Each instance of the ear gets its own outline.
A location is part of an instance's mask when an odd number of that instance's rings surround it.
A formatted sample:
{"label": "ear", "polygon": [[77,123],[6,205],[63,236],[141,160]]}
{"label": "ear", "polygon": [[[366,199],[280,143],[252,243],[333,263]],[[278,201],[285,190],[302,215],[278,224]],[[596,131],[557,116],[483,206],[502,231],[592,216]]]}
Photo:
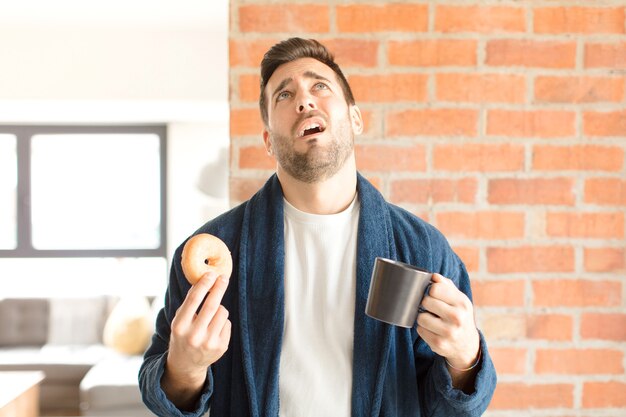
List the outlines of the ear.
{"label": "ear", "polygon": [[360,110],[357,105],[350,105],[350,111],[351,123],[353,131],[355,135],[360,135],[363,131],[364,126],[362,116]]}
{"label": "ear", "polygon": [[271,145],[270,135],[268,130],[266,129],[268,128],[264,128],[262,133],[263,137],[263,139],[267,154],[270,156],[273,156],[273,151]]}

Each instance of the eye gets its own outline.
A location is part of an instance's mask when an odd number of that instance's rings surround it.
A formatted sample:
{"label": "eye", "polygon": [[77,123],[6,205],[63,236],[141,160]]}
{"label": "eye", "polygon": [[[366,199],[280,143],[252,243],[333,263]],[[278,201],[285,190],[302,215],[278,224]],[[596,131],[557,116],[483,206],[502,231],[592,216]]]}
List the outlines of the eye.
{"label": "eye", "polygon": [[292,94],[288,91],[281,91],[277,96],[276,100],[279,101],[283,100],[290,97],[291,95]]}
{"label": "eye", "polygon": [[318,90],[323,90],[328,89],[328,87],[325,83],[321,82],[317,82],[313,87],[313,89]]}

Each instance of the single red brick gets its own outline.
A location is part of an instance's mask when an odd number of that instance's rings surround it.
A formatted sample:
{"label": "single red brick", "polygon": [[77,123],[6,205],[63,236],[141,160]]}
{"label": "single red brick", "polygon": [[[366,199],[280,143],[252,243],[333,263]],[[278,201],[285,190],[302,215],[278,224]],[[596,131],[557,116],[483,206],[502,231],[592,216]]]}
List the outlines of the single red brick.
{"label": "single red brick", "polygon": [[581,337],[585,339],[593,339],[619,341],[623,342],[626,341],[626,314],[614,313],[583,313],[581,319]]}
{"label": "single red brick", "polygon": [[387,128],[386,136],[411,136],[415,135],[436,136],[462,136],[473,137],[477,135],[478,123],[478,111],[465,109],[429,109],[419,110],[411,109],[413,110],[395,111],[390,111],[387,116],[386,124]]}
{"label": "single red brick", "polygon": [[586,145],[555,146],[549,145],[535,145],[533,151],[533,169],[543,171],[562,171],[566,170],[583,171],[588,170],[613,171],[618,171],[622,170],[624,161],[624,151],[620,147],[614,146]]}
{"label": "single red brick", "polygon": [[624,78],[618,77],[582,76],[537,76],[535,79],[534,91],[535,99],[540,102],[555,103],[585,103],[608,102],[620,102],[624,96],[625,82]]}
{"label": "single red brick", "polygon": [[323,43],[334,56],[337,63],[341,68],[354,67],[376,67],[378,60],[378,55],[379,41],[367,39],[356,39],[336,38],[332,39],[324,40]]}
{"label": "single red brick", "polygon": [[618,178],[601,178],[590,178],[585,180],[584,193],[584,201],[587,203],[605,205],[626,206],[626,180]]}
{"label": "single red brick", "polygon": [[260,90],[260,75],[256,74],[243,74],[239,76],[239,99],[243,102],[258,102],[259,98]]}
{"label": "single red brick", "polygon": [[526,371],[527,349],[521,348],[495,347],[490,347],[489,352],[498,374],[499,375],[509,374],[514,375],[523,375]]}
{"label": "single red brick", "polygon": [[433,152],[433,166],[436,171],[460,171],[464,172],[471,171],[485,172],[502,171],[523,171],[525,154],[523,145],[501,144],[483,144],[469,143],[467,144],[447,144],[435,145]]}
{"label": "single red brick", "polygon": [[523,103],[525,100],[525,77],[520,75],[508,74],[472,74],[442,73],[436,75],[436,99],[440,101],[482,103]]}
{"label": "single red brick", "polygon": [[428,204],[443,202],[452,202],[471,203],[475,202],[478,184],[476,178],[463,178],[458,180],[448,179],[404,179],[394,180],[391,184],[391,200],[397,203]]}
{"label": "single red brick", "polygon": [[487,257],[488,271],[492,273],[539,272],[573,272],[574,268],[574,251],[572,247],[568,246],[525,246],[521,247],[495,247],[487,248]]}
{"label": "single red brick", "polygon": [[616,281],[609,281],[575,280],[556,279],[550,280],[533,281],[532,285],[534,296],[534,305],[541,307],[587,307],[596,306],[600,307],[615,306],[621,305],[621,295],[622,287],[620,282]]}
{"label": "single red brick", "polygon": [[624,214],[620,212],[601,212],[597,213],[563,212],[548,212],[546,218],[547,228],[547,236],[556,237],[605,238],[624,238]]}
{"label": "single red brick", "polygon": [[244,169],[273,169],[276,165],[275,159],[269,156],[264,146],[247,146],[239,148],[239,168]]}
{"label": "single red brick", "polygon": [[511,137],[536,137],[545,138],[575,136],[575,112],[571,111],[543,110],[528,111],[510,110],[497,110],[489,110],[487,116],[487,135],[493,135]]}
{"label": "single red brick", "polygon": [[[587,136],[618,137],[622,137],[626,136],[626,111],[615,111],[613,112],[583,112],[583,118],[584,134]],[[623,91],[616,90],[623,96]]]}
{"label": "single red brick", "polygon": [[555,384],[551,383],[533,384],[527,384],[515,382],[501,382],[497,386],[492,400],[490,404],[490,409],[495,410],[509,409],[514,410],[544,409],[553,408],[571,408],[574,404],[574,384]]}
{"label": "single red brick", "polygon": [[623,352],[609,349],[540,349],[536,350],[535,371],[538,374],[556,374],[579,375],[584,374],[588,375],[593,374],[621,374],[624,370],[622,363],[624,355]]}
{"label": "single red brick", "polygon": [[422,74],[379,74],[377,75],[353,75],[349,77],[349,82],[357,102],[388,102],[405,101],[418,102],[426,100],[428,75]]}
{"label": "single red brick", "polygon": [[586,68],[598,68],[621,69],[626,69],[626,42],[616,42],[614,43],[587,43],[584,50],[585,56],[584,60]]}
{"label": "single red brick", "polygon": [[248,108],[244,109],[231,109],[230,114],[230,136],[257,135],[261,137],[263,129],[263,122],[262,124],[260,113],[258,108]]}
{"label": "single red brick", "polygon": [[623,394],[626,392],[626,383],[619,381],[610,381],[606,382],[584,382],[583,387],[582,403],[584,408],[622,408],[626,407],[626,395]]}
{"label": "single red brick", "polygon": [[484,313],[480,314],[480,319],[479,326],[482,330],[488,340],[525,340],[527,337],[527,318],[525,314],[517,313],[505,313],[499,312],[497,313]]}
{"label": "single red brick", "polygon": [[542,339],[554,341],[568,341],[572,340],[573,334],[573,319],[571,315],[555,314],[536,314],[528,317],[527,324],[527,337],[530,339]]}
{"label": "single red brick", "polygon": [[476,305],[482,307],[492,306],[507,307],[523,307],[525,303],[525,281],[521,280],[472,280],[472,294]]}
{"label": "single red brick", "polygon": [[473,247],[461,247],[456,245],[452,248],[458,256],[463,262],[468,272],[476,272],[479,270],[480,256],[480,252],[479,248]]}
{"label": "single red brick", "polygon": [[328,32],[330,27],[329,6],[322,4],[296,4],[285,3],[281,4],[249,4],[243,5],[238,7],[239,17],[239,27],[242,32],[286,32],[301,33],[306,32],[321,33]]}
{"label": "single red brick", "polygon": [[359,170],[372,171],[425,171],[426,167],[426,157],[424,145],[402,146],[368,145],[357,145],[355,150],[357,165]]}
{"label": "single red brick", "polygon": [[520,238],[524,237],[525,221],[525,214],[521,212],[487,211],[475,211],[471,212],[439,212],[436,216],[436,222],[437,226],[446,236],[453,237],[459,237],[473,239],[507,239]]}
{"label": "single red brick", "polygon": [[548,41],[521,39],[497,39],[487,41],[486,50],[486,64],[492,66],[514,66],[544,68],[574,68],[576,59],[576,42],[572,41]]}
{"label": "single red brick", "polygon": [[626,271],[626,248],[584,248],[584,266],[586,271],[595,272],[621,272]]}
{"label": "single red brick", "polygon": [[274,38],[262,38],[260,39],[255,37],[255,39],[230,39],[229,44],[229,64],[231,68],[236,67],[251,67],[258,71],[259,66],[266,51],[279,41]]}
{"label": "single red brick", "polygon": [[557,34],[561,35],[566,33],[603,34],[615,33],[618,34],[624,33],[624,7],[616,7],[612,8],[608,7],[597,8],[589,7],[544,7],[544,8],[534,8],[534,33],[541,33]]}
{"label": "single red brick", "polygon": [[437,66],[475,66],[477,62],[477,41],[473,40],[441,39],[434,39],[430,40],[400,41],[389,41],[388,46],[388,61],[390,65],[397,66],[426,67]]}
{"label": "single red brick", "polygon": [[574,181],[569,178],[562,178],[514,179],[493,179],[488,182],[488,203],[493,204],[555,205],[565,205],[569,206],[573,205],[575,200],[574,191]]}
{"label": "single red brick", "polygon": [[437,5],[435,11],[435,30],[443,32],[467,32],[490,33],[517,32],[524,32],[526,24],[525,11],[522,7],[492,6],[467,6],[445,5]]}
{"label": "single red brick", "polygon": [[336,6],[336,13],[337,27],[340,32],[363,32],[367,33],[383,31],[410,32],[424,32],[428,30],[428,6],[424,4],[412,4],[389,3],[385,4],[360,4],[340,5]]}

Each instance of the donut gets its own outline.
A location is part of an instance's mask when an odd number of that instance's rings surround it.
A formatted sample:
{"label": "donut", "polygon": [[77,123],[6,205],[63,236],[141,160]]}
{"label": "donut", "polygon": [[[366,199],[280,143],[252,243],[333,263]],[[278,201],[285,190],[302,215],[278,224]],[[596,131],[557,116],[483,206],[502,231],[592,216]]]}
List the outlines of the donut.
{"label": "donut", "polygon": [[232,272],[232,260],[230,252],[225,243],[217,237],[207,233],[200,233],[190,238],[183,247],[181,265],[186,278],[193,286],[206,273],[210,271],[215,271],[219,276],[223,276],[229,279]]}

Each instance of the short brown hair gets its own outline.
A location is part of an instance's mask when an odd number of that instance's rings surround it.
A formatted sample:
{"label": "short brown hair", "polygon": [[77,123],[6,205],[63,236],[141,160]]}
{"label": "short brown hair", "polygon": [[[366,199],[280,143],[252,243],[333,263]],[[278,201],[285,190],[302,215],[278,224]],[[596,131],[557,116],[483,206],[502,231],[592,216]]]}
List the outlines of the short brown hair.
{"label": "short brown hair", "polygon": [[265,125],[268,125],[268,113],[264,90],[268,82],[272,75],[279,66],[296,60],[302,58],[312,58],[317,60],[328,66],[336,73],[339,83],[341,86],[347,103],[351,105],[355,104],[354,97],[347,80],[338,65],[334,62],[334,57],[324,45],[313,39],[304,39],[295,37],[283,41],[270,48],[265,54],[261,63],[261,70],[260,93],[259,104],[262,118]]}

